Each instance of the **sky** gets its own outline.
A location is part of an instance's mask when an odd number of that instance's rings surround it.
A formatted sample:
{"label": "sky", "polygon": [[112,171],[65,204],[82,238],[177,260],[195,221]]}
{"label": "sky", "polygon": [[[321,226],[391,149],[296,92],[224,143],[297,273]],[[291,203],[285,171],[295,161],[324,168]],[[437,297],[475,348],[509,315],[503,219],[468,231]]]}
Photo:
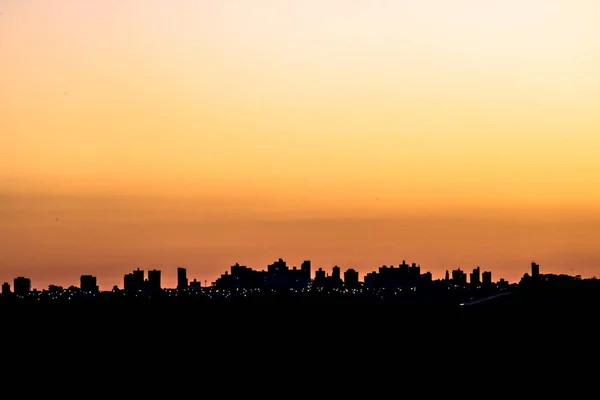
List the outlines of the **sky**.
{"label": "sky", "polygon": [[80,274],[96,274],[101,288],[122,287],[123,275],[136,268],[162,268],[165,285],[174,285],[177,266],[187,267],[190,278],[211,282],[236,262],[261,270],[280,256],[294,266],[309,258],[315,268],[356,268],[363,275],[382,266],[414,261],[437,277],[452,268],[492,270],[494,279],[518,280],[535,260],[543,272],[600,275],[600,25],[600,3],[596,0],[191,0],[0,0],[0,281],[11,281],[16,276],[30,276],[34,287],[78,284]]}

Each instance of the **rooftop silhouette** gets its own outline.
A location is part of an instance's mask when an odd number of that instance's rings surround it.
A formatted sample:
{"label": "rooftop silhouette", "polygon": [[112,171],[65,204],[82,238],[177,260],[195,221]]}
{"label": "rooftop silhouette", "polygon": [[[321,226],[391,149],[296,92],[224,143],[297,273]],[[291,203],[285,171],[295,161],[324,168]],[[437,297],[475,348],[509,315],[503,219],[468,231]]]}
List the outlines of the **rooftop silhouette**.
{"label": "rooftop silhouette", "polygon": [[424,304],[466,307],[521,301],[552,301],[590,294],[600,293],[600,282],[595,278],[584,279],[579,276],[541,274],[539,265],[534,261],[518,283],[511,283],[503,279],[494,281],[492,271],[482,271],[478,265],[470,273],[459,269],[447,270],[443,278],[434,280],[430,272],[422,272],[419,264],[402,261],[398,266],[384,265],[360,278],[358,271],[351,269],[342,270],[339,266],[333,266],[329,272],[320,267],[314,271],[310,260],[304,261],[300,267],[291,267],[281,258],[267,266],[267,270],[256,270],[237,263],[209,285],[194,279],[189,282],[186,269],[182,267],[177,268],[177,284],[175,288],[163,288],[161,283],[162,271],[153,269],[148,271],[138,268],[124,275],[122,289],[115,285],[112,290],[102,291],[97,284],[97,277],[90,275],[81,275],[79,287],[73,286],[66,288],[56,285],[40,290],[32,288],[32,281],[26,277],[16,277],[12,285],[6,281],[2,286],[1,303],[70,303],[75,302],[98,303],[130,303],[134,304],[170,302],[207,304],[231,302],[353,303]]}

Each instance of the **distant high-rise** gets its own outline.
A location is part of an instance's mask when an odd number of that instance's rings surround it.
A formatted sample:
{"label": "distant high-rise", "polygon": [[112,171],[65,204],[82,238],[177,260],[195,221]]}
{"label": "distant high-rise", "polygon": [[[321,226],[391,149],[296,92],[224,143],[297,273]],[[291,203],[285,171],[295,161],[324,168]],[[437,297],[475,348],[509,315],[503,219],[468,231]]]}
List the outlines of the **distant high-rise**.
{"label": "distant high-rise", "polygon": [[419,282],[421,273],[420,272],[420,265],[415,264],[417,263],[412,263],[410,267],[408,269],[408,276],[404,276],[403,278],[404,282],[408,283],[412,287],[416,286]]}
{"label": "distant high-rise", "polygon": [[186,289],[188,288],[188,284],[187,273],[186,268],[179,267],[177,270],[177,289],[181,290]]}
{"label": "distant high-rise", "polygon": [[467,285],[466,284],[467,278],[467,274],[459,268],[457,269],[452,271],[452,280],[454,285],[463,286]]}
{"label": "distant high-rise", "polygon": [[341,280],[341,271],[339,266],[334,266],[332,269],[332,278],[335,280]]}
{"label": "distant high-rise", "polygon": [[195,290],[199,290],[201,287],[201,282],[196,279],[193,279],[193,281],[189,282],[189,288]]}
{"label": "distant high-rise", "polygon": [[80,278],[80,289],[84,292],[94,293],[98,292],[99,289],[97,285],[97,279],[95,276],[89,275],[82,275]]}
{"label": "distant high-rise", "polygon": [[482,282],[484,285],[488,285],[492,283],[492,272],[490,271],[484,271],[482,274]]}
{"label": "distant high-rise", "polygon": [[152,291],[160,291],[161,289],[161,271],[159,270],[149,270],[148,273],[148,289]]}
{"label": "distant high-rise", "polygon": [[137,290],[141,290],[143,288],[145,276],[144,271],[139,268],[137,268],[137,269],[133,271],[133,280]]}
{"label": "distant high-rise", "polygon": [[470,276],[470,281],[471,285],[476,286],[480,284],[481,283],[480,274],[480,268],[479,266],[474,269],[473,270]]}
{"label": "distant high-rise", "polygon": [[314,278],[315,283],[321,284],[326,278],[326,272],[321,268],[319,268],[315,273],[315,280]]}
{"label": "distant high-rise", "polygon": [[8,282],[4,282],[2,286],[2,295],[9,295],[11,292],[10,284]]}
{"label": "distant high-rise", "polygon": [[531,264],[531,277],[535,279],[539,277],[539,266],[537,263],[533,262]]}
{"label": "distant high-rise", "polygon": [[432,272],[427,271],[420,276],[420,279],[422,284],[429,284],[433,281],[433,277],[431,273]]}
{"label": "distant high-rise", "polygon": [[125,274],[124,279],[124,290],[128,292],[136,292],[140,291],[144,289],[144,270],[138,268],[131,273]]}
{"label": "distant high-rise", "polygon": [[14,279],[13,286],[14,290],[14,294],[20,296],[24,296],[28,295],[31,290],[31,280],[28,278],[22,277],[18,277]]}
{"label": "distant high-rise", "polygon": [[311,266],[311,261],[309,260],[305,260],[301,265],[301,271],[303,272],[304,278],[307,282],[311,280],[312,279]]}
{"label": "distant high-rise", "polygon": [[356,270],[352,269],[349,269],[344,272],[344,282],[346,287],[351,288],[356,288],[359,284],[359,274]]}
{"label": "distant high-rise", "polygon": [[270,274],[278,274],[283,272],[284,273],[288,270],[287,263],[281,258],[278,259],[278,260],[273,263],[268,265],[267,270]]}
{"label": "distant high-rise", "polygon": [[134,277],[133,273],[129,273],[124,275],[124,283],[123,281],[124,286],[123,286],[125,291],[127,292],[131,292],[136,290],[135,285]]}

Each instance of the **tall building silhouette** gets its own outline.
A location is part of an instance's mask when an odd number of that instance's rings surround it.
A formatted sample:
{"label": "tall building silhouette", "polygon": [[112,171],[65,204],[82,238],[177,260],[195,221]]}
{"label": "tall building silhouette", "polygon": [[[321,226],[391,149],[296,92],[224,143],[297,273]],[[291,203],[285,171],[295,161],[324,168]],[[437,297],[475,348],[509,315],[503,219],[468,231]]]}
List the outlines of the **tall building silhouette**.
{"label": "tall building silhouette", "polygon": [[492,282],[492,272],[490,271],[484,271],[482,274],[482,283],[485,285],[490,285]]}
{"label": "tall building silhouette", "polygon": [[537,263],[533,262],[531,264],[531,274],[532,278],[536,279],[539,278],[539,266]]}
{"label": "tall building silhouette", "polygon": [[467,282],[467,277],[466,273],[459,268],[457,269],[452,271],[452,281],[454,285],[461,286],[465,286]]}
{"label": "tall building silhouette", "polygon": [[80,278],[80,288],[83,292],[96,293],[100,290],[97,284],[97,279],[95,276],[89,275],[82,275]]}
{"label": "tall building silhouette", "polygon": [[7,295],[11,294],[11,288],[9,283],[8,282],[4,282],[2,285],[2,295]]}
{"label": "tall building silhouette", "polygon": [[160,291],[162,287],[161,286],[161,271],[159,270],[149,270],[148,273],[148,290],[153,291]]}
{"label": "tall building silhouette", "polygon": [[344,272],[344,283],[346,287],[351,288],[355,288],[359,286],[359,274],[356,270],[352,269],[349,269]]}
{"label": "tall building silhouette", "polygon": [[21,277],[17,277],[16,279],[15,277],[13,284],[14,294],[20,296],[25,296],[29,294],[31,290],[31,281],[29,278]]}
{"label": "tall building silhouette", "polygon": [[312,278],[311,265],[311,261],[309,260],[305,260],[301,265],[301,270],[303,273],[303,277],[306,281],[308,283]]}
{"label": "tall building silhouette", "polygon": [[132,292],[136,290],[135,287],[135,282],[133,273],[129,273],[124,275],[123,286],[125,291],[128,292]]}
{"label": "tall building silhouette", "polygon": [[341,278],[341,270],[339,266],[334,266],[332,269],[332,273],[331,277],[335,280],[340,280]]}
{"label": "tall building silhouette", "polygon": [[179,267],[177,270],[177,289],[179,290],[183,290],[188,288],[188,281],[186,268]]}
{"label": "tall building silhouette", "polygon": [[472,286],[477,286],[481,283],[480,272],[480,268],[479,266],[475,268],[474,268],[471,274],[470,275],[470,282]]}
{"label": "tall building silhouette", "polygon": [[320,268],[316,271],[315,272],[315,276],[314,283],[317,285],[321,285],[325,282],[326,278],[326,272],[321,268]]}
{"label": "tall building silhouette", "polygon": [[144,271],[139,268],[137,268],[137,269],[133,271],[133,279],[137,290],[141,290],[143,288],[144,284],[145,276]]}
{"label": "tall building silhouette", "polygon": [[124,290],[128,292],[138,292],[143,290],[145,285],[144,284],[144,270],[138,268],[131,273],[124,275]]}

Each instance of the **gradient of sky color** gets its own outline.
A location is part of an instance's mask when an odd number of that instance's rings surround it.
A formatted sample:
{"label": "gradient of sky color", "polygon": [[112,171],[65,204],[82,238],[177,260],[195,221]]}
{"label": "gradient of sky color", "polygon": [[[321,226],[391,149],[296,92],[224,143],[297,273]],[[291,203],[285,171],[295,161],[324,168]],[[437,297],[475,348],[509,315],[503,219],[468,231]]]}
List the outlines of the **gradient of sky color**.
{"label": "gradient of sky color", "polygon": [[0,14],[0,280],[11,281],[15,275],[31,276],[34,286],[43,287],[50,283],[77,284],[80,272],[97,274],[103,288],[122,283],[122,275],[135,267],[164,269],[166,283],[173,283],[175,266],[186,265],[193,276],[211,281],[236,261],[259,269],[280,256],[297,265],[309,257],[316,267],[358,268],[361,276],[383,264],[396,265],[405,258],[440,277],[446,269],[480,267],[515,281],[534,259],[547,271],[594,275],[600,272],[600,19],[600,3],[596,0],[220,0],[1,0]]}

